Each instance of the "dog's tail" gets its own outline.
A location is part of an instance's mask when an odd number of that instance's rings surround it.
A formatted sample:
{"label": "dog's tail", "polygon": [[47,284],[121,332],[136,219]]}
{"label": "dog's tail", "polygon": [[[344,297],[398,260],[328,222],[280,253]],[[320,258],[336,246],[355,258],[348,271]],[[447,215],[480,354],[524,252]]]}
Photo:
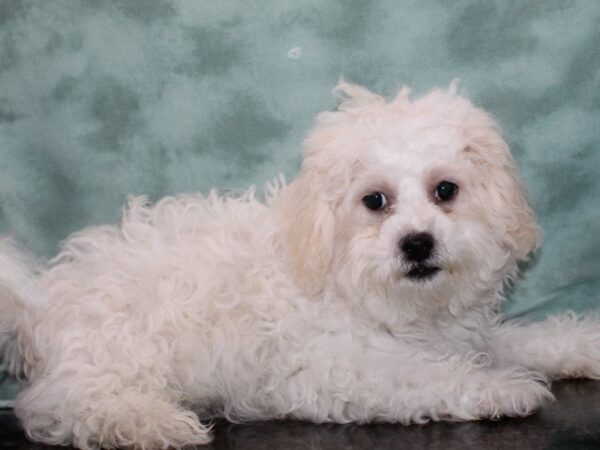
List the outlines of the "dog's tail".
{"label": "dog's tail", "polygon": [[0,371],[4,371],[17,378],[23,378],[27,377],[32,361],[28,346],[30,331],[33,322],[40,312],[42,300],[39,291],[37,278],[38,266],[33,258],[9,239],[0,238]]}

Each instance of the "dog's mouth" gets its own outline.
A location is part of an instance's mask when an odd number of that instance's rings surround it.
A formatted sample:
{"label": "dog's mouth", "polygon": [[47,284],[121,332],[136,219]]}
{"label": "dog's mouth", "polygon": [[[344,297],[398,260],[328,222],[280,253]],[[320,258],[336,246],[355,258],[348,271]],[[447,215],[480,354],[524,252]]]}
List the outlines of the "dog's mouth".
{"label": "dog's mouth", "polygon": [[412,280],[425,280],[429,279],[433,277],[441,270],[439,267],[434,266],[416,265],[411,270],[406,273],[406,277]]}

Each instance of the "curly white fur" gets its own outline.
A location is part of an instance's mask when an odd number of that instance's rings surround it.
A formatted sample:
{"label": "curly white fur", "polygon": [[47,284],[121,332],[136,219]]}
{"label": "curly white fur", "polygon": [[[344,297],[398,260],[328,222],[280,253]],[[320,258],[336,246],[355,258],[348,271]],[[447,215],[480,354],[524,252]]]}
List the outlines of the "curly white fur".
{"label": "curly white fur", "polygon": [[[344,97],[337,111],[322,113],[306,142],[302,172],[288,187],[281,182],[268,190],[265,202],[257,200],[253,190],[236,197],[190,195],[166,198],[152,206],[143,198],[131,198],[119,225],[90,228],[70,236],[55,259],[38,268],[5,240],[0,249],[0,345],[5,369],[28,378],[28,386],[17,398],[16,411],[31,439],[52,444],[73,444],[83,449],[102,447],[175,448],[210,442],[209,418],[218,415],[237,421],[289,417],[321,422],[374,422],[421,423],[430,420],[465,420],[529,414],[550,398],[549,379],[573,376],[600,378],[600,327],[597,321],[568,315],[533,324],[502,322],[497,312],[504,285],[517,275],[517,266],[538,244],[539,232],[508,149],[490,117],[454,92],[435,91],[412,102],[404,88],[391,103],[363,88],[342,82],[336,90]],[[409,277],[411,265],[399,247],[407,235],[426,231],[436,240],[430,262],[441,270],[427,279]],[[435,200],[434,191],[442,179],[458,185],[458,196],[446,204]],[[361,200],[371,192],[384,192],[390,204],[383,211],[371,211]]]}

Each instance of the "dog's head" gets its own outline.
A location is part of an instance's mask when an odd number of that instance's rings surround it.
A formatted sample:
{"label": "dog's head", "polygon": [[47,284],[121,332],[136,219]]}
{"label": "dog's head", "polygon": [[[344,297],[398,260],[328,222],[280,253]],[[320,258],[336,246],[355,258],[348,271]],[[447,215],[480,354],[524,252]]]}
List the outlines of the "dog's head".
{"label": "dog's head", "polygon": [[517,261],[525,260],[538,243],[539,231],[509,150],[490,117],[467,100],[456,95],[454,86],[448,91],[436,91],[411,102],[404,87],[391,103],[363,88],[342,82],[335,90],[344,97],[337,111],[319,114],[316,128],[306,141],[301,173],[281,196],[285,235],[293,272],[299,284],[312,296],[330,285],[346,290],[350,296],[368,303],[391,305],[404,302],[429,307],[445,306],[458,309],[478,299],[495,297],[506,278],[516,272]]}

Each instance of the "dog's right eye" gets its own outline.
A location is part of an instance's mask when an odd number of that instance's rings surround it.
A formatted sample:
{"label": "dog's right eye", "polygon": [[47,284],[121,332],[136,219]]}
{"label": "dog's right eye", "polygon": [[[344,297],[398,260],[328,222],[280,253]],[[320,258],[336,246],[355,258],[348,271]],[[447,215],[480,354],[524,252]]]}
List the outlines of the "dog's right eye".
{"label": "dog's right eye", "polygon": [[387,206],[388,202],[387,198],[385,194],[381,192],[374,192],[362,198],[363,204],[369,209],[375,211],[382,210]]}

